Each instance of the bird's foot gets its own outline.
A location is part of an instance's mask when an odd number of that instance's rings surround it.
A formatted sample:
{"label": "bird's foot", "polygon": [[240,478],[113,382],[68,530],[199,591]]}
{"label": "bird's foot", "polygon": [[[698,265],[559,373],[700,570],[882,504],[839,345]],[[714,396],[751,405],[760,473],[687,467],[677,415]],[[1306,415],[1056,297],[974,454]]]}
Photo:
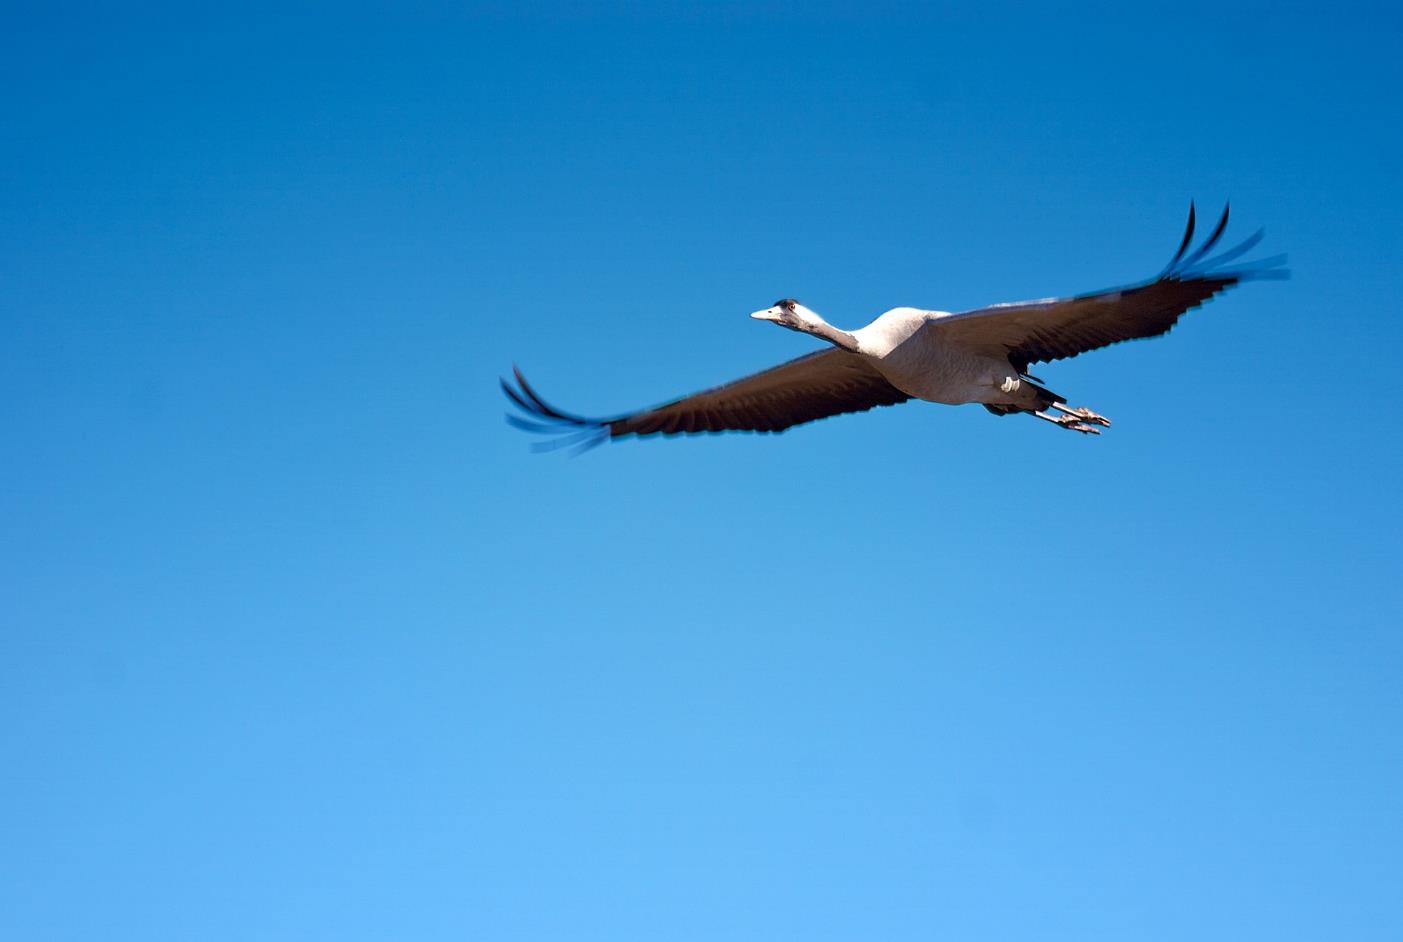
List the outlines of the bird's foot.
{"label": "bird's foot", "polygon": [[1059,405],[1055,407],[1067,417],[1071,417],[1086,423],[1107,427],[1111,426],[1111,420],[1085,407],[1068,407]]}
{"label": "bird's foot", "polygon": [[1033,412],[1035,416],[1063,428],[1085,434],[1100,435],[1100,429],[1083,422],[1081,417],[1067,410],[1063,410],[1066,414],[1053,415],[1045,412]]}
{"label": "bird's foot", "polygon": [[1100,429],[1094,426],[1081,421],[1079,416],[1069,414],[1058,416],[1054,421],[1060,426],[1067,429],[1085,434],[1092,434],[1097,435],[1101,434]]}

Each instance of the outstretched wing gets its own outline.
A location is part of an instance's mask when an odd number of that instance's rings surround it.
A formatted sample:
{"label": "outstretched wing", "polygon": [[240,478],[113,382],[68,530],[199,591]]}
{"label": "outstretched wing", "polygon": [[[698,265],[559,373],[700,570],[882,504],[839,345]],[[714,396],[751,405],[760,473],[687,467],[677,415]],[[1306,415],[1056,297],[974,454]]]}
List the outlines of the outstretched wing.
{"label": "outstretched wing", "polygon": [[595,419],[570,414],[550,406],[533,390],[520,371],[514,368],[515,386],[502,379],[502,390],[529,418],[508,414],[508,422],[523,430],[558,436],[535,447],[545,450],[570,446],[592,447],[606,440],[630,435],[675,434],[729,431],[780,432],[792,426],[836,415],[904,402],[910,397],[893,386],[861,356],[835,348],[803,356],[762,372],[653,408],[613,418]]}
{"label": "outstretched wing", "polygon": [[1230,215],[1227,207],[1210,237],[1190,255],[1196,217],[1191,203],[1186,231],[1177,253],[1158,277],[1138,285],[1066,298],[1001,304],[933,319],[926,325],[942,342],[968,348],[1004,349],[1016,370],[1025,373],[1031,363],[1061,359],[1123,341],[1157,336],[1168,332],[1184,313],[1202,304],[1220,292],[1245,280],[1287,277],[1282,255],[1237,268],[1225,268],[1257,245],[1265,233],[1260,230],[1240,244],[1212,258],[1206,257],[1222,237]]}

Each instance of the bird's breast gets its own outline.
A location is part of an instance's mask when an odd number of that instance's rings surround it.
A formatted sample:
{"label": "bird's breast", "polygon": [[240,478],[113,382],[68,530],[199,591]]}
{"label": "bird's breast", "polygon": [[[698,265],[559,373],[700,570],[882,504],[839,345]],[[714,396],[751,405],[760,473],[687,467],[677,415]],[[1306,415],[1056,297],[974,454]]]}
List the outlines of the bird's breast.
{"label": "bird's breast", "polygon": [[932,341],[923,331],[893,348],[882,357],[874,359],[873,363],[894,386],[911,396],[928,401],[947,404],[959,404],[986,400],[989,388],[1005,380],[1010,371],[1007,360],[980,353],[955,349]]}

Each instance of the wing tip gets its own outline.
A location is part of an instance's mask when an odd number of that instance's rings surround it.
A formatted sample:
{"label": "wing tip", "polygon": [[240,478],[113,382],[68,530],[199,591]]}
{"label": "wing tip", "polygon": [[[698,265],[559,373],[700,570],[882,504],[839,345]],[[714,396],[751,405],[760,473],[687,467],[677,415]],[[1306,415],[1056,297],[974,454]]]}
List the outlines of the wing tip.
{"label": "wing tip", "polygon": [[1199,247],[1189,252],[1195,229],[1195,206],[1191,200],[1188,224],[1179,248],[1160,275],[1159,279],[1182,279],[1195,277],[1232,279],[1236,281],[1289,278],[1289,272],[1283,269],[1286,259],[1285,254],[1254,261],[1231,269],[1223,267],[1237,260],[1257,246],[1265,238],[1265,229],[1261,228],[1236,245],[1214,256],[1208,255],[1218,244],[1226,231],[1230,219],[1231,203],[1225,200],[1223,211],[1212,232]]}
{"label": "wing tip", "polygon": [[550,440],[533,442],[530,449],[537,454],[567,448],[574,448],[577,455],[598,446],[611,437],[610,422],[579,416],[559,410],[550,405],[534,390],[518,366],[514,362],[511,371],[516,382],[514,387],[505,377],[499,377],[500,386],[509,401],[525,413],[527,418],[508,412],[505,416],[506,422],[514,428],[533,434],[553,436]]}

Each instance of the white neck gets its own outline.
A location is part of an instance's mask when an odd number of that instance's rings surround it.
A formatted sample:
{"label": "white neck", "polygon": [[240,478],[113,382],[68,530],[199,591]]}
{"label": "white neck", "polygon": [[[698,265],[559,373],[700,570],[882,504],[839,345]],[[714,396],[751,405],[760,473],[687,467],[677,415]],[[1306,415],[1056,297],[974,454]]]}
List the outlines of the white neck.
{"label": "white neck", "polygon": [[811,310],[803,307],[800,313],[801,329],[828,342],[837,347],[855,353],[859,352],[857,339],[853,334],[835,327]]}

